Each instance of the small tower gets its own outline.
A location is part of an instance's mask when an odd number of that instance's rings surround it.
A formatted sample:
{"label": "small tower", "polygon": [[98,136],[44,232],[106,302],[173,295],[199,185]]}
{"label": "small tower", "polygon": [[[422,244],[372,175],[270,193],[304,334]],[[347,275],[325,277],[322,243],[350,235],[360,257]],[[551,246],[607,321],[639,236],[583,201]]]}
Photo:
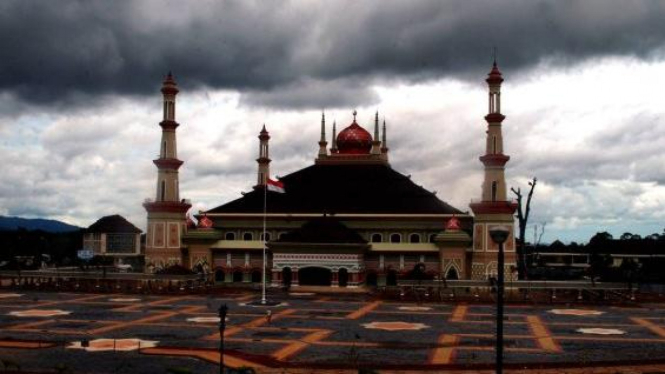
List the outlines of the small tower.
{"label": "small tower", "polygon": [[471,208],[475,215],[473,239],[472,279],[486,279],[497,274],[497,260],[498,246],[490,239],[489,231],[497,226],[509,227],[511,233],[504,246],[505,254],[505,268],[503,269],[506,279],[512,279],[511,268],[515,267],[515,242],[513,233],[514,221],[513,215],[517,207],[515,203],[507,199],[507,191],[505,179],[505,166],[510,157],[503,153],[502,123],[505,118],[501,113],[501,86],[503,79],[495,60],[493,66],[486,80],[489,88],[489,113],[484,117],[487,123],[485,155],[481,156],[480,160],[484,166],[484,177],[481,200],[470,204]]}
{"label": "small tower", "polygon": [[327,142],[325,136],[325,113],[322,113],[321,124],[321,131],[319,145],[319,154],[318,152],[319,157],[323,157],[327,156]]}
{"label": "small tower", "polygon": [[258,172],[257,187],[265,185],[267,180],[269,177],[269,165],[271,161],[269,157],[269,141],[270,137],[268,132],[264,124],[262,129],[258,137],[260,141],[259,144],[259,158],[256,160],[258,164]]}
{"label": "small tower", "polygon": [[176,128],[180,125],[175,121],[176,96],[179,91],[170,71],[164,81],[161,90],[163,97],[163,119],[159,124],[162,129],[159,158],[152,161],[158,170],[155,200],[147,199],[143,205],[147,212],[147,233],[145,257],[147,266],[153,265],[158,268],[182,263],[181,236],[186,230],[187,220],[186,213],[192,205],[188,201],[180,199],[178,171],[183,162],[177,158]]}
{"label": "small tower", "polygon": [[374,134],[372,144],[372,148],[371,153],[377,155],[381,153],[381,143],[379,135],[379,115],[378,110],[375,114],[374,129]]}
{"label": "small tower", "polygon": [[336,125],[336,121],[333,122],[332,135],[332,143],[330,151],[331,151],[331,154],[335,154],[338,152],[336,139],[337,137]]}
{"label": "small tower", "polygon": [[388,153],[389,149],[387,145],[387,137],[386,128],[387,128],[385,119],[385,117],[383,121],[382,132],[382,136],[381,147],[380,149],[382,158],[386,161],[388,161]]}

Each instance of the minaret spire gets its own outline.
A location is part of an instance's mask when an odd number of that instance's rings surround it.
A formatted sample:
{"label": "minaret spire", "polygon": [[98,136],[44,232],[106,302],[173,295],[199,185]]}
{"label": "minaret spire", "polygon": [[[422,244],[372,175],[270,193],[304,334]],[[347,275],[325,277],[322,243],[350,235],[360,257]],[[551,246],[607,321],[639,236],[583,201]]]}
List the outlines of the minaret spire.
{"label": "minaret spire", "polygon": [[323,157],[327,156],[327,142],[325,136],[325,114],[326,113],[322,112],[321,123],[321,131],[319,145],[319,154],[318,152],[319,157]]}
{"label": "minaret spire", "polygon": [[336,121],[333,122],[332,136],[332,140],[331,153],[337,153],[338,149],[337,148],[336,136],[337,138],[336,125]]}
{"label": "minaret spire", "polygon": [[155,200],[148,199],[143,205],[147,212],[147,221],[146,264],[151,264],[156,267],[181,262],[181,249],[180,233],[186,231],[186,213],[192,205],[186,200],[180,199],[178,170],[184,162],[177,158],[176,130],[179,125],[176,121],[176,96],[179,91],[171,71],[165,77],[161,90],[163,97],[163,119],[159,124],[162,129],[159,157],[153,161],[158,170]]}
{"label": "minaret spire", "polygon": [[257,186],[264,186],[266,182],[269,177],[269,165],[271,161],[269,157],[269,142],[270,136],[266,128],[264,123],[262,129],[258,137],[260,141],[259,144],[259,156],[256,160],[258,164],[258,171]]}
{"label": "minaret spire", "polygon": [[387,145],[387,127],[385,117],[383,120],[382,131],[381,152],[382,157],[387,161],[388,159],[388,153],[389,149]]}
{"label": "minaret spire", "polygon": [[377,155],[381,153],[381,142],[379,136],[379,116],[378,109],[375,114],[374,125],[374,134],[372,144],[372,148],[371,153],[373,154],[377,154]]}

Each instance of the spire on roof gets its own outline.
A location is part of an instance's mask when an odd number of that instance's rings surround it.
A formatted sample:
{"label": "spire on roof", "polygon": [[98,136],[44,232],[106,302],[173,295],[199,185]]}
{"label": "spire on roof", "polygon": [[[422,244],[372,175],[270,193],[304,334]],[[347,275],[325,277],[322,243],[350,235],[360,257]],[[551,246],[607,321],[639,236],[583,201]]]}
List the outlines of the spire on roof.
{"label": "spire on roof", "polygon": [[332,140],[331,153],[336,153],[337,151],[336,131],[336,121],[333,122],[332,136]]}
{"label": "spire on roof", "polygon": [[374,135],[374,140],[378,140],[379,138],[379,116],[378,109],[375,114],[375,118]]}
{"label": "spire on roof", "polygon": [[320,141],[318,142],[319,146],[319,150],[318,154],[320,158],[322,157],[326,157],[327,155],[327,143],[325,135],[325,115],[324,111],[322,111],[321,124],[321,128]]}

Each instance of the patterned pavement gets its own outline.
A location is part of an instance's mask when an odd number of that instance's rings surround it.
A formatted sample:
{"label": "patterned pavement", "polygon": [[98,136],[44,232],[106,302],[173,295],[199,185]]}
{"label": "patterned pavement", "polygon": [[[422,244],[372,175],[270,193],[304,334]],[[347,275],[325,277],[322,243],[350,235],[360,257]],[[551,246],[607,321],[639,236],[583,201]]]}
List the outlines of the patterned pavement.
{"label": "patterned pavement", "polygon": [[[377,300],[364,300],[362,296],[323,296],[305,293],[282,296],[280,305],[268,308],[250,305],[256,296],[252,294],[220,296],[184,295],[138,295],[51,293],[28,292],[20,293],[0,292],[0,359],[18,362],[23,369],[47,369],[62,364],[78,372],[166,372],[167,368],[186,367],[197,373],[217,372],[219,335],[216,310],[223,302],[230,306],[225,334],[226,347],[225,363],[231,367],[250,366],[267,370],[278,367],[328,369],[361,366],[387,369],[456,369],[491,365],[494,360],[494,306],[478,304],[430,303],[417,304]],[[506,306],[505,337],[505,362],[516,367],[550,366],[625,364],[637,362],[665,362],[665,305],[652,304],[629,308],[607,306],[561,305],[510,305]],[[266,318],[267,308],[272,312],[271,321]]]}

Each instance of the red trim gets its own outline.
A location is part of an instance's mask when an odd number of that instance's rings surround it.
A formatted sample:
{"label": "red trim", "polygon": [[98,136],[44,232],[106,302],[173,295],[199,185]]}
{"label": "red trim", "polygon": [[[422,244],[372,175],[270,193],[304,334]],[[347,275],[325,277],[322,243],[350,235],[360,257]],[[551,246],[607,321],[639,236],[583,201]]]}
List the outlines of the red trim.
{"label": "red trim", "polygon": [[505,166],[505,164],[509,161],[510,157],[510,156],[505,155],[501,154],[486,154],[486,155],[479,157],[480,161],[486,166]]}
{"label": "red trim", "polygon": [[160,201],[155,202],[148,202],[143,204],[144,208],[149,212],[159,212],[180,213],[184,214],[191,208],[191,204],[189,204],[182,202]]}
{"label": "red trim", "polygon": [[180,91],[179,90],[176,86],[175,82],[172,80],[169,81],[165,79],[163,87],[161,88],[161,92],[164,94],[176,94]]}
{"label": "red trim", "polygon": [[158,159],[152,161],[159,169],[174,169],[176,170],[185,162],[180,160],[172,158],[166,158],[162,159]]}
{"label": "red trim", "polygon": [[475,214],[513,214],[517,208],[517,203],[512,201],[484,201],[477,203],[471,203],[470,207]]}
{"label": "red trim", "polygon": [[489,114],[488,114],[484,117],[487,122],[490,123],[501,123],[505,118],[505,116],[499,113],[491,113]]}

